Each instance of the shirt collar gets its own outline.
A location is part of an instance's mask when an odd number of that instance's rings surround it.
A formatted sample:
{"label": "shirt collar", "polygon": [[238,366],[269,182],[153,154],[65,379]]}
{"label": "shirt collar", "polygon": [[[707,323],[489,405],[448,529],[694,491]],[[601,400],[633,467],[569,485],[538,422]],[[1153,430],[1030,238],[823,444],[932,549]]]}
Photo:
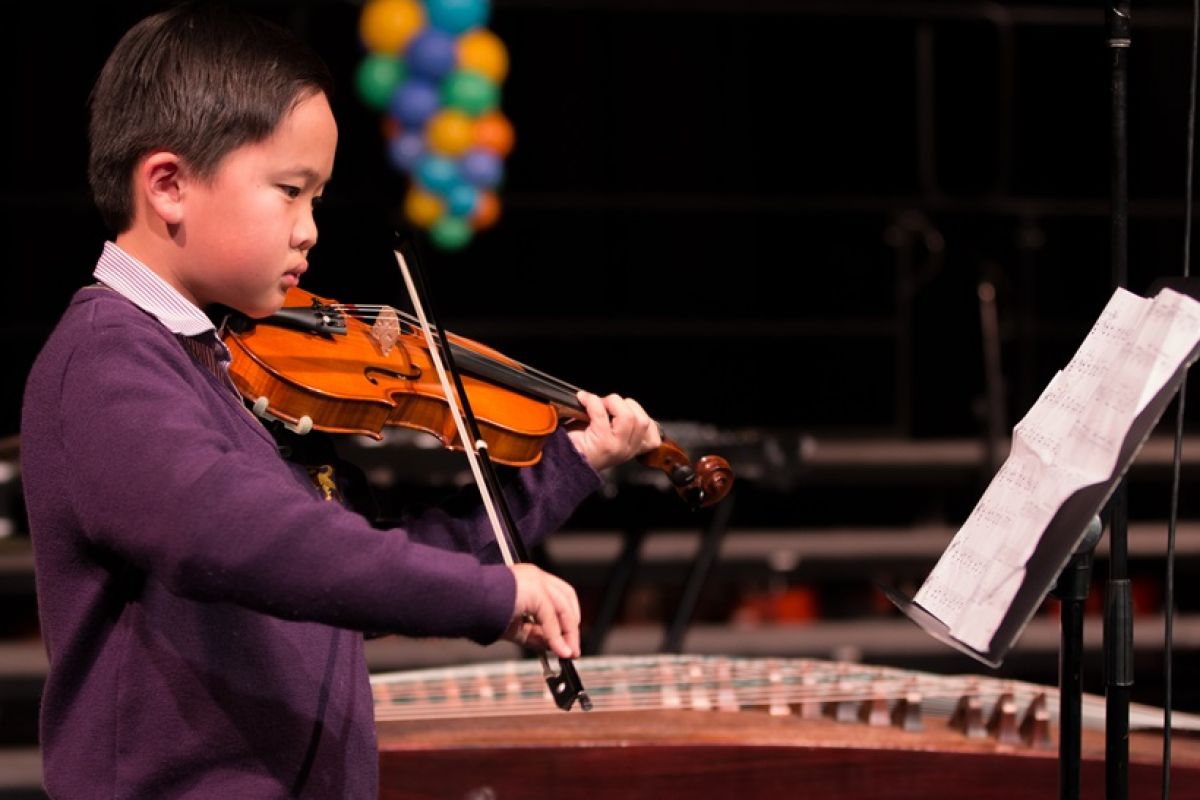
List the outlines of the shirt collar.
{"label": "shirt collar", "polygon": [[112,242],[106,240],[104,247],[93,274],[96,279],[122,295],[143,310],[155,317],[172,333],[188,336],[197,336],[211,331],[215,333],[215,326],[203,312],[148,267]]}

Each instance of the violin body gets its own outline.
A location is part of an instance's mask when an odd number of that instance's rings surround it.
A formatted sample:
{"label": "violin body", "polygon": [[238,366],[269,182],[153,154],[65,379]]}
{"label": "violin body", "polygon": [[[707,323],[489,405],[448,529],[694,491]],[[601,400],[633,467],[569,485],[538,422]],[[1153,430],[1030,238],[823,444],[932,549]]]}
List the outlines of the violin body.
{"label": "violin body", "polygon": [[[262,321],[233,317],[223,336],[232,357],[229,373],[236,387],[260,416],[281,420],[302,434],[313,429],[334,433],[364,434],[380,440],[385,427],[396,426],[429,432],[449,448],[465,449],[425,334],[388,307],[368,307],[377,320],[371,325],[346,310],[357,310],[292,287],[280,312]],[[482,344],[451,333],[435,333],[439,351],[448,351],[458,365],[463,387],[491,461],[517,467],[538,463],[545,442],[564,420],[588,420],[572,386],[524,365]],[[641,464],[664,473],[677,493],[694,508],[712,506],[729,494],[734,476],[726,460],[709,454],[692,463],[677,444],[665,438],[661,446],[638,457]]]}
{"label": "violin body", "polygon": [[[276,325],[255,324],[242,331],[230,330],[224,340],[231,352],[230,375],[239,391],[253,403],[266,397],[266,410],[272,416],[298,426],[307,417],[314,429],[337,433],[362,434],[381,440],[384,427],[397,426],[425,431],[437,437],[446,447],[463,448],[424,338],[418,331],[401,329],[388,349],[372,333],[372,327],[351,315],[343,314],[344,334],[318,330],[300,331]],[[463,383],[493,461],[513,466],[528,466],[540,460],[543,442],[558,426],[559,414],[551,404],[525,396],[488,381],[464,373]],[[294,287],[288,293],[286,305],[293,308],[332,306],[329,302]],[[452,343],[493,359],[504,358],[486,347],[457,336]]]}

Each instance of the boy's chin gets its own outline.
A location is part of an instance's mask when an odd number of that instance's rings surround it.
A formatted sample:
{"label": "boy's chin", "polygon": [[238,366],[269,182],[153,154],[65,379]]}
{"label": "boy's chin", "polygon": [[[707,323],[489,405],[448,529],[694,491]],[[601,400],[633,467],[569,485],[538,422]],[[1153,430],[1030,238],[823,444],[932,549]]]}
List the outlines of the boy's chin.
{"label": "boy's chin", "polygon": [[271,316],[280,310],[284,303],[284,295],[281,291],[276,302],[245,304],[239,304],[236,306],[231,306],[234,310],[252,319],[263,319]]}

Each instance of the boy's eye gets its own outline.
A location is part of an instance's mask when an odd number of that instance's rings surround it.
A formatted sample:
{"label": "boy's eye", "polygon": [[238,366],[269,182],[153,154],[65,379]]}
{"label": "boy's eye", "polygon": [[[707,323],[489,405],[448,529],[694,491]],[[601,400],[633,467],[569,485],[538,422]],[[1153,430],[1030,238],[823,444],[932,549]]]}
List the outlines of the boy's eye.
{"label": "boy's eye", "polygon": [[300,195],[301,191],[298,187],[287,185],[280,185],[280,189],[291,199],[295,199]]}
{"label": "boy's eye", "polygon": [[324,200],[323,195],[315,195],[312,199],[312,206],[315,208],[319,207],[323,204]]}

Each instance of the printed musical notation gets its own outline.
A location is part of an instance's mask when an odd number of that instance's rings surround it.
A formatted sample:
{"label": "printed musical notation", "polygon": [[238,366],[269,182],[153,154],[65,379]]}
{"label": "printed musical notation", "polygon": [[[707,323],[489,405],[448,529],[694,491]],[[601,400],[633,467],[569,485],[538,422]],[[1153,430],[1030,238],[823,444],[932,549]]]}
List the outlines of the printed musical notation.
{"label": "printed musical notation", "polygon": [[1200,341],[1200,303],[1166,288],[1151,300],[1118,288],[1068,365],[1057,373],[1022,420],[1014,427],[1011,452],[915,597],[915,602],[948,626],[951,636],[980,651],[986,651],[1022,584],[1028,561],[1057,510],[1076,491],[1112,477],[1123,444],[1136,417],[1159,392]]}

